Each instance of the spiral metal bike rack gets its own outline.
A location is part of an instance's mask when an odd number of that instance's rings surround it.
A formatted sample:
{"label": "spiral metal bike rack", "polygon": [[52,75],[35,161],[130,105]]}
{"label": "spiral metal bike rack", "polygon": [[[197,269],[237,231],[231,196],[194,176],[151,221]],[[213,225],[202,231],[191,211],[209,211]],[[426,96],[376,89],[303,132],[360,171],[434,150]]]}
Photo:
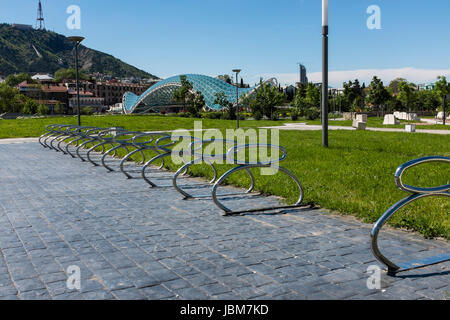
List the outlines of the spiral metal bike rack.
{"label": "spiral metal bike rack", "polygon": [[[118,128],[81,127],[70,125],[50,125],[46,127],[47,132],[39,138],[39,142],[43,147],[67,154],[84,162],[88,161],[95,166],[102,166],[110,172],[115,171],[120,171],[129,179],[134,178],[125,168],[125,163],[136,154],[140,154],[142,159],[140,172],[140,176],[152,187],[166,188],[173,187],[186,199],[198,199],[211,198],[217,207],[224,211],[225,215],[274,210],[300,207],[303,199],[303,190],[299,180],[295,175],[283,167],[277,166],[280,172],[288,176],[298,188],[299,194],[298,199],[294,205],[275,206],[234,211],[225,206],[219,199],[224,197],[237,196],[262,196],[262,194],[253,192],[255,185],[255,177],[250,170],[254,168],[271,168],[275,164],[286,159],[287,152],[283,147],[270,145],[240,145],[235,142],[221,139],[214,139],[204,140],[191,136],[176,135],[172,136],[166,133],[158,132],[142,132],[130,131]],[[170,177],[172,184],[168,185],[157,185],[145,170],[151,166],[159,170],[163,169],[165,158],[178,155],[182,160],[182,164],[176,172]],[[191,165],[206,164],[210,166],[213,172],[213,179],[206,183],[181,185],[178,180],[182,176],[187,176]],[[229,176],[240,171],[245,171],[250,180],[250,186],[246,191],[220,194],[216,192]],[[277,159],[253,162],[235,159],[239,152],[261,147],[281,151],[282,155]],[[225,154],[208,154],[203,151],[203,147],[212,143],[224,143],[233,145]],[[235,166],[218,178],[218,172],[214,160],[223,160],[219,162]],[[193,195],[186,190],[200,187],[210,187],[210,193],[202,195]],[[190,143],[188,147],[179,151],[173,151],[181,139],[189,139]],[[108,156],[117,158],[118,168],[105,162]],[[156,154],[150,160],[146,160],[146,150]],[[121,157],[117,156],[120,150],[124,150],[126,154]],[[94,152],[101,157],[94,160],[93,156]],[[159,167],[154,165],[158,160],[162,163]],[[188,156],[190,160],[186,160],[183,156]],[[166,176],[158,179],[164,179],[169,178]]]}
{"label": "spiral metal bike rack", "polygon": [[431,156],[410,161],[400,166],[395,173],[395,184],[400,189],[411,194],[395,204],[386,211],[374,225],[371,234],[371,249],[376,258],[387,267],[388,274],[392,276],[396,275],[398,273],[415,269],[422,268],[448,261],[450,261],[450,252],[430,257],[402,263],[394,263],[383,255],[380,251],[378,244],[378,236],[381,229],[391,216],[409,204],[419,199],[433,196],[444,197],[450,197],[450,184],[436,187],[426,188],[414,187],[403,183],[402,178],[404,172],[411,168],[424,163],[435,162],[441,162],[450,164],[450,158],[439,156]]}

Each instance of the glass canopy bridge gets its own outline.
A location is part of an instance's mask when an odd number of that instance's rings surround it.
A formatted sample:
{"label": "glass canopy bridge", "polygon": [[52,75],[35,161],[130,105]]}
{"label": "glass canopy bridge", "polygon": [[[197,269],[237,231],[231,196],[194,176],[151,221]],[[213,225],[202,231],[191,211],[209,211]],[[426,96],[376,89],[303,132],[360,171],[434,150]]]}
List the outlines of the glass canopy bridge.
{"label": "glass canopy bridge", "polygon": [[[125,114],[138,113],[145,113],[151,110],[157,110],[163,107],[179,105],[173,98],[173,92],[181,86],[181,75],[165,79],[152,86],[140,96],[138,96],[130,92],[125,93],[123,97],[123,109]],[[203,75],[191,74],[187,74],[185,79],[192,84],[194,92],[200,91],[203,94],[207,109],[215,111],[221,110],[222,106],[214,103],[216,98],[216,93],[220,92],[224,92],[228,101],[234,104],[236,103],[236,87],[219,79]],[[241,97],[246,94],[253,93],[259,86],[249,88],[238,88],[238,95]],[[275,78],[265,81],[276,84]]]}

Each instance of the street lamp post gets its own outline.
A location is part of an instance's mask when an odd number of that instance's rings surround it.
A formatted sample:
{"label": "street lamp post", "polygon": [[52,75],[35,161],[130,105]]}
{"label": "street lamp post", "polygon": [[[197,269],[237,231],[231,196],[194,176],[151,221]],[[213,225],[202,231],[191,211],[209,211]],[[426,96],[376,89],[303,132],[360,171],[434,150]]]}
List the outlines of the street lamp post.
{"label": "street lamp post", "polygon": [[322,81],[322,143],[324,147],[328,147],[328,0],[322,0],[322,31],[323,51],[322,56],[323,60]]}
{"label": "street lamp post", "polygon": [[446,123],[446,101],[449,100],[450,100],[450,95],[444,95],[443,104],[443,124],[445,127]]}
{"label": "street lamp post", "polygon": [[80,107],[80,103],[79,84],[79,79],[78,52],[78,47],[80,44],[84,39],[84,37],[76,36],[71,36],[73,37],[68,37],[69,40],[75,43],[75,54],[76,74],[76,81],[77,101],[77,108],[78,126],[81,126]]}
{"label": "street lamp post", "polygon": [[237,121],[236,126],[237,124],[237,129],[239,129],[239,99],[238,82],[238,75],[241,71],[241,69],[233,69],[235,70],[231,70],[236,73],[236,115]]}

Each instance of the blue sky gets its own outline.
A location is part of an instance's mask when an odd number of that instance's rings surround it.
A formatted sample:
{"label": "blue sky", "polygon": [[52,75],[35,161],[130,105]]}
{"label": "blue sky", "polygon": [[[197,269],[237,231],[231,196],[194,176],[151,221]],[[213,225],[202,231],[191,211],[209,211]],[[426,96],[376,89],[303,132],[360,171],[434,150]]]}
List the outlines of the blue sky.
{"label": "blue sky", "polygon": [[[86,37],[85,46],[109,53],[122,60],[161,77],[166,77],[182,73],[200,73],[213,76],[226,73],[231,74],[231,69],[238,67],[243,69],[242,75],[247,82],[256,82],[259,77],[277,76],[282,84],[298,80],[297,62],[303,62],[306,66],[311,80],[319,82],[321,69],[321,0],[313,0],[152,0],[42,0],[47,29],[67,35],[80,34]],[[398,76],[403,76],[414,82],[424,82],[432,80],[439,74],[450,75],[450,0],[330,0],[330,83],[338,87],[344,81],[358,77],[367,82],[375,73],[387,82]],[[35,24],[38,0],[1,0],[0,5],[0,22]],[[66,10],[69,5],[78,5],[81,9],[81,30],[69,30],[66,26],[67,15]],[[370,5],[378,5],[381,10],[381,30],[368,30],[366,23],[369,16],[366,11]]]}

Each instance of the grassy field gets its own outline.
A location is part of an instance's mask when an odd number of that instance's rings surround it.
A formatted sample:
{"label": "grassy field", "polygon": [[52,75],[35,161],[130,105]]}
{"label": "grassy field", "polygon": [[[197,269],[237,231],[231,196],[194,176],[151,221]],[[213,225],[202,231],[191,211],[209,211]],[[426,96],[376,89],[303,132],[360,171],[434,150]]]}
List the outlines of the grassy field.
{"label": "grassy field", "polygon": [[[305,203],[311,202],[343,214],[353,215],[366,222],[375,222],[384,211],[397,201],[408,195],[396,188],[393,181],[394,170],[402,163],[422,156],[437,155],[450,156],[450,137],[437,135],[357,131],[330,131],[330,149],[321,148],[321,131],[280,131],[280,144],[288,149],[288,158],[280,164],[295,173],[299,178],[305,190]],[[389,225],[418,231],[427,237],[441,236],[450,239],[450,198],[434,197],[421,200],[403,209],[389,221]],[[182,128],[193,129],[193,119],[150,116],[83,117],[83,125],[95,125],[104,127],[119,126],[131,130],[166,130]],[[38,136],[46,125],[52,123],[76,123],[76,118],[62,118],[10,121],[0,120],[0,137]],[[427,164],[410,170],[405,176],[405,183],[425,187],[450,184],[450,166],[442,164]],[[256,189],[265,193],[282,196],[289,202],[294,201],[296,195],[294,185],[287,183],[283,175],[279,174],[271,177],[261,176],[257,178]],[[203,120],[203,128],[234,128],[235,121],[211,120]],[[247,128],[260,126],[281,125],[282,121],[242,121],[241,126]],[[201,165],[191,168],[194,175],[211,177],[213,173],[205,166]],[[228,182],[238,186],[247,186],[248,179],[238,173],[230,178]],[[218,166],[223,173],[229,166]],[[174,165],[169,162],[167,166],[174,170]]]}

